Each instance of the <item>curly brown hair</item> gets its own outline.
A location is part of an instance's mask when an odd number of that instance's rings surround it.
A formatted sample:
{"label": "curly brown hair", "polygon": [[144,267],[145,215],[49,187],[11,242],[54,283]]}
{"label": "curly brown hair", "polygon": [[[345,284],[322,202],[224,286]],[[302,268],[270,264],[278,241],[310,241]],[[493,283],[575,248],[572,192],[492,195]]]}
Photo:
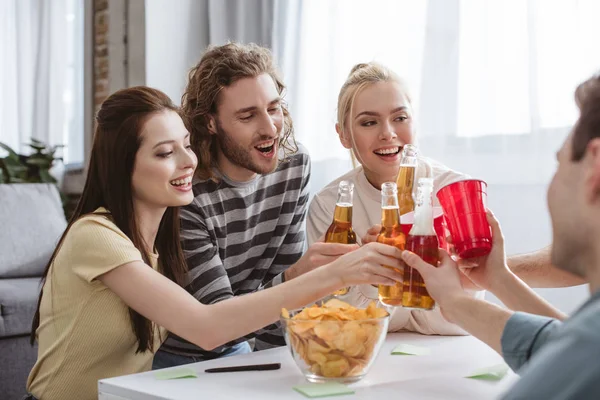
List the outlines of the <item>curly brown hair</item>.
{"label": "curly brown hair", "polygon": [[[266,48],[253,44],[228,43],[220,46],[212,46],[207,49],[196,66],[189,71],[188,84],[182,98],[182,109],[185,121],[191,134],[191,144],[198,157],[197,176],[202,179],[216,179],[212,170],[216,166],[217,150],[217,138],[209,132],[208,125],[211,115],[215,115],[217,111],[218,96],[221,90],[244,78],[253,78],[263,74],[269,74],[275,83],[279,94],[283,98],[286,88],[278,74],[271,52]],[[279,139],[279,145],[283,152],[283,159],[297,152],[298,148],[294,137],[292,120],[286,105],[283,101],[281,105],[284,117],[284,123],[283,132]]]}

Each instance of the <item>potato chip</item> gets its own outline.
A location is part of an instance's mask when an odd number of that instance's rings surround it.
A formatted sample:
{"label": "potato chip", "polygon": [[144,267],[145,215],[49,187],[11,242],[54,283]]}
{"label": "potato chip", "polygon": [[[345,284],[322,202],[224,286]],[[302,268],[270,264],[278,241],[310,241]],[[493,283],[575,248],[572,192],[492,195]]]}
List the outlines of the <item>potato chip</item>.
{"label": "potato chip", "polygon": [[339,360],[331,361],[326,362],[321,368],[321,371],[324,377],[340,377],[344,376],[349,372],[350,368],[349,364],[346,358],[340,358]]}
{"label": "potato chip", "polygon": [[324,307],[331,309],[338,309],[343,310],[353,308],[351,305],[338,299],[334,298],[329,300],[324,304]]}
{"label": "potato chip", "polygon": [[366,309],[358,309],[338,299],[331,299],[320,306],[315,304],[302,310],[292,317],[286,309],[282,309],[282,317],[287,319],[287,329],[288,339],[296,357],[302,358],[312,373],[318,376],[335,378],[361,375],[372,358],[378,340],[385,334],[382,324],[378,321],[371,319],[380,319],[389,315],[385,309],[376,307],[374,302],[370,303]]}
{"label": "potato chip", "polygon": [[341,329],[340,324],[336,321],[328,321],[320,323],[313,328],[315,335],[326,342],[332,342],[340,333]]}
{"label": "potato chip", "polygon": [[312,319],[322,316],[325,312],[325,310],[318,308],[317,308],[312,307],[307,309],[307,313],[308,317]]}

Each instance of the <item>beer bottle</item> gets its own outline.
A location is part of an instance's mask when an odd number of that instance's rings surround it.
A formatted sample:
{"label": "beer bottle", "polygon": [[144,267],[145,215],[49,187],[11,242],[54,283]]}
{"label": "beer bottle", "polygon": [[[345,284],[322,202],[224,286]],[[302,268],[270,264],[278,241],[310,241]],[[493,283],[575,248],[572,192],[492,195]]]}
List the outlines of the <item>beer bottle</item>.
{"label": "beer bottle", "polygon": [[[405,249],[406,238],[401,228],[398,204],[398,193],[396,183],[391,182],[387,182],[382,185],[381,195],[382,201],[382,219],[381,223],[382,227],[377,239],[378,242],[394,246],[401,250]],[[400,306],[402,302],[402,283],[398,282],[393,286],[379,285],[378,289],[379,299],[383,304],[391,306]]]}
{"label": "beer bottle", "polygon": [[400,215],[403,215],[412,211],[414,211],[415,205],[413,197],[414,183],[416,171],[418,163],[417,157],[418,153],[417,147],[414,145],[408,144],[403,147],[399,171],[397,177],[396,182],[398,190],[398,203]]}
{"label": "beer bottle", "polygon": [[[429,178],[420,178],[418,182],[416,201],[416,207],[414,215],[414,223],[407,238],[406,249],[420,256],[426,262],[437,267],[439,259],[438,249],[439,245],[435,230],[433,224],[433,208],[432,201],[433,179]],[[422,277],[418,271],[408,266],[404,266],[403,277],[403,289],[402,306],[417,309],[433,309],[435,302],[429,295]]]}
{"label": "beer bottle", "polygon": [[[333,220],[326,232],[325,237],[325,242],[331,243],[354,244],[357,242],[355,233],[352,227],[353,190],[354,184],[349,181],[340,181],[338,188],[338,195],[335,208]],[[334,292],[334,295],[343,295],[348,292],[348,288],[344,288]]]}

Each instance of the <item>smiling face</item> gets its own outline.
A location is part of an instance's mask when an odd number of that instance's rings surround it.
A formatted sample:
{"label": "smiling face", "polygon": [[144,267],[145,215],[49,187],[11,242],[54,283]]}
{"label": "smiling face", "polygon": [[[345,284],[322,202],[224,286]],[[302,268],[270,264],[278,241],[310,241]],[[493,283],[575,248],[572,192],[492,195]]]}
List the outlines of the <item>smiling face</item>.
{"label": "smiling face", "polygon": [[400,84],[390,81],[371,83],[366,86],[356,94],[352,108],[345,122],[346,127],[343,132],[337,127],[341,142],[347,148],[352,149],[358,160],[362,165],[368,180],[375,188],[380,188],[383,182],[395,181],[400,162],[402,147],[406,144],[412,144],[414,139],[412,112],[412,107]]}
{"label": "smiling face", "polygon": [[134,203],[142,203],[145,207],[158,208],[187,205],[193,200],[192,183],[191,185],[192,176],[197,164],[197,157],[191,149],[189,133],[186,129],[180,116],[175,111],[166,111],[152,114],[144,124],[140,137],[141,143],[136,154],[132,180]]}
{"label": "smiling face", "polygon": [[284,124],[284,119],[281,103],[281,99],[274,81],[270,75],[262,74],[257,77],[240,79],[220,92],[216,116],[211,117],[209,124],[209,131],[217,137],[218,149],[217,161],[220,170],[227,176],[232,179],[240,182],[250,180],[257,174],[268,174],[276,169],[278,162],[278,154],[279,140]]}

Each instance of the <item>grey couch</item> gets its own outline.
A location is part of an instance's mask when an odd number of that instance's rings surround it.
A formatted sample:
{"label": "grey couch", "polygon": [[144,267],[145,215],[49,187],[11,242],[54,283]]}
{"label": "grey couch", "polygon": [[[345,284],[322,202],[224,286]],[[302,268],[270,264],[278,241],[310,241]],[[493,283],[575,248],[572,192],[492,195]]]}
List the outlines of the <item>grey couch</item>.
{"label": "grey couch", "polygon": [[44,184],[0,184],[0,399],[5,400],[19,399],[24,395],[27,377],[37,357],[37,348],[29,345],[29,334],[39,292],[40,277],[66,225],[58,191],[54,185]]}

